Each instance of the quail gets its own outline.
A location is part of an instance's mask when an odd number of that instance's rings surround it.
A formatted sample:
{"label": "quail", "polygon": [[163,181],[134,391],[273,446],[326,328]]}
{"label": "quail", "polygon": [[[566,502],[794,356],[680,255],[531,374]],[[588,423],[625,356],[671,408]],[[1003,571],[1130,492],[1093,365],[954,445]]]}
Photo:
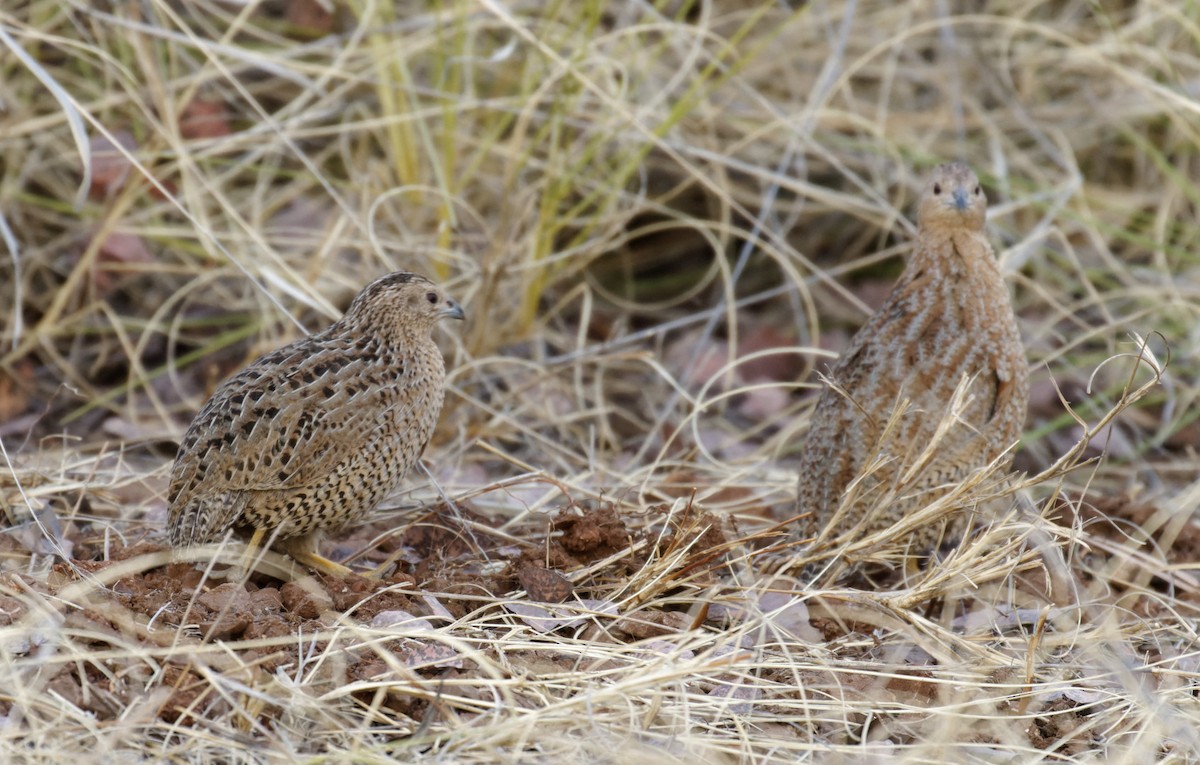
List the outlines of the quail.
{"label": "quail", "polygon": [[[797,511],[807,524],[804,532],[825,540],[851,533],[850,539],[888,528],[947,493],[957,483],[1005,455],[1019,437],[1024,424],[1028,398],[1028,366],[1008,292],[994,254],[984,234],[987,200],[975,174],[962,162],[939,165],[925,182],[918,209],[918,232],[906,269],[883,305],[855,335],[834,366],[814,408],[799,471]],[[924,557],[943,541],[953,541],[954,515],[897,537],[910,561]]]}
{"label": "quail", "polygon": [[464,319],[463,308],[425,277],[398,271],[372,281],[357,295],[343,316],[328,328],[268,353],[223,382],[195,417],[180,444],[170,478],[167,525],[171,545],[183,547],[219,541],[229,532],[251,536],[252,549],[268,536],[297,561],[329,574],[346,575],[351,569],[320,556],[317,546],[324,535],[360,521],[392,491],[422,454],[438,419],[445,395],[445,362],[431,334],[440,318]]}

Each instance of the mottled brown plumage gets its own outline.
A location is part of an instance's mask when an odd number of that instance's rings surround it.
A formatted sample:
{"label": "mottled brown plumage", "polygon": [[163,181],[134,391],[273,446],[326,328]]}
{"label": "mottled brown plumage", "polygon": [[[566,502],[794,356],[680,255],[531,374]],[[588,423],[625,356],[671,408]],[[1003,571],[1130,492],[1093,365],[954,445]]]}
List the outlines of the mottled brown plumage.
{"label": "mottled brown plumage", "polygon": [[[852,539],[889,526],[948,492],[952,486],[999,457],[1018,439],[1025,420],[1028,395],[1028,367],[1011,304],[994,254],[983,233],[987,202],[974,172],[959,162],[938,166],[927,181],[918,208],[918,234],[906,270],[880,310],[857,333],[828,376],[830,382],[818,400],[805,444],[799,476],[798,511],[807,514],[808,531],[827,539],[853,531]],[[955,390],[966,379],[968,403],[937,442],[931,461],[911,472],[951,408]],[[905,542],[912,555],[926,555],[948,531],[944,522],[917,528]],[[909,402],[890,433],[884,428],[905,399]]]}
{"label": "mottled brown plumage", "polygon": [[194,419],[180,445],[169,483],[168,533],[173,546],[187,546],[219,541],[229,530],[254,533],[254,542],[271,533],[296,560],[329,573],[344,574],[350,570],[317,554],[320,536],[360,520],[393,491],[424,449],[439,416],[444,397],[445,371],[443,356],[432,339],[433,325],[443,317],[463,319],[463,310],[423,276],[398,271],[375,280],[360,292],[341,319],[325,330],[268,353],[222,383]]}

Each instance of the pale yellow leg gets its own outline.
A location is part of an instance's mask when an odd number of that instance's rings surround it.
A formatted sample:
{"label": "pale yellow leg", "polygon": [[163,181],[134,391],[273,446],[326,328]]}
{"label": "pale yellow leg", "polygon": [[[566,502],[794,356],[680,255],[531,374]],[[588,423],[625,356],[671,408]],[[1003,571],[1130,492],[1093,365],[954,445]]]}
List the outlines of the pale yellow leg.
{"label": "pale yellow leg", "polygon": [[356,573],[352,570],[341,564],[329,560],[318,553],[316,548],[319,535],[315,534],[307,534],[286,540],[284,546],[288,554],[298,562],[318,571],[335,576],[343,577]]}
{"label": "pale yellow leg", "polygon": [[246,578],[254,568],[258,551],[263,542],[267,530],[261,527],[255,529],[244,550],[239,567],[241,577]]}
{"label": "pale yellow leg", "polygon": [[303,552],[301,553],[290,553],[295,560],[314,569],[321,572],[340,577],[345,577],[355,573],[352,569],[328,559],[315,552]]}
{"label": "pale yellow leg", "polygon": [[390,570],[403,555],[405,551],[402,549],[397,551],[376,567],[363,574],[364,577],[370,579],[382,579],[386,572]]}

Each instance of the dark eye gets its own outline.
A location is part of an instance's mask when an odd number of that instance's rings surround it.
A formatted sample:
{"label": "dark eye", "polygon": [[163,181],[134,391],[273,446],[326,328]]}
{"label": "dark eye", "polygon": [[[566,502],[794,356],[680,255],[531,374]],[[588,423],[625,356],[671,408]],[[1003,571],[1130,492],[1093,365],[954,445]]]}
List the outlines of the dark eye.
{"label": "dark eye", "polygon": [[977,185],[974,190],[974,194],[977,196],[981,194],[981,188]]}
{"label": "dark eye", "polygon": [[426,294],[426,298],[430,304],[436,305],[438,303],[439,299],[438,295],[433,292],[429,292]]}
{"label": "dark eye", "polygon": [[933,189],[935,195],[939,195],[943,192],[942,191],[940,184],[935,183]]}

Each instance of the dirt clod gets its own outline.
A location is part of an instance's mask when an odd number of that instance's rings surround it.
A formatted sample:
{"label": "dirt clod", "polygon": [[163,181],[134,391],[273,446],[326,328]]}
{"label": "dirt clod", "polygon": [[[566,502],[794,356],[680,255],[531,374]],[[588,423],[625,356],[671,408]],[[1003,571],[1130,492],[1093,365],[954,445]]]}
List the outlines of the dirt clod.
{"label": "dirt clod", "polygon": [[280,590],[281,602],[284,609],[304,619],[315,619],[325,610],[331,608],[333,604],[333,600],[326,591],[315,584],[315,580],[305,580],[301,582],[287,582]]}

